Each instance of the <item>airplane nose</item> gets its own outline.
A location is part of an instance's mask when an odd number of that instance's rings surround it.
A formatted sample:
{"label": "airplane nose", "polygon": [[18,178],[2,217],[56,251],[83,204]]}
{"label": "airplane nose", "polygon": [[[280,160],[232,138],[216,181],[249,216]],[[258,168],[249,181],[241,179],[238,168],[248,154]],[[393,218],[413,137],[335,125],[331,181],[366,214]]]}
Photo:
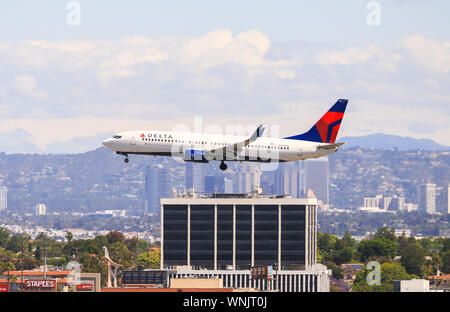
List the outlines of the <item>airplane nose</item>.
{"label": "airplane nose", "polygon": [[105,140],[101,143],[106,147],[110,147],[112,145],[111,142],[112,140],[109,138]]}

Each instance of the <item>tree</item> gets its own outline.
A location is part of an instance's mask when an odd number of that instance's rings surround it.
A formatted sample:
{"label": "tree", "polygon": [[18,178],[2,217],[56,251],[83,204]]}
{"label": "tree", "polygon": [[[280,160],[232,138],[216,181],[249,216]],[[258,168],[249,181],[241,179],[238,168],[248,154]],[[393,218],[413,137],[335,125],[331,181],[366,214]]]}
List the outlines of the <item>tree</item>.
{"label": "tree", "polygon": [[1,247],[5,248],[9,239],[10,235],[8,231],[4,228],[0,228],[0,247]]}
{"label": "tree", "polygon": [[397,251],[397,242],[392,241],[385,238],[376,238],[369,240],[362,240],[358,247],[358,251],[360,254],[360,258],[363,263],[368,259],[372,257],[389,256],[387,257],[393,258]]}
{"label": "tree", "polygon": [[150,244],[147,240],[143,239],[139,239],[137,245],[138,252],[141,253],[146,252],[150,246]]}
{"label": "tree", "polygon": [[29,242],[31,238],[29,235],[24,234],[20,234],[18,235],[14,235],[10,237],[7,243],[6,249],[10,250],[16,253],[21,252],[23,247],[25,252],[29,250],[31,246]]}
{"label": "tree", "polygon": [[15,256],[14,253],[1,247],[0,248],[0,275],[2,275],[2,273],[15,270],[15,266],[14,265],[13,260]]}
{"label": "tree", "polygon": [[116,231],[110,231],[106,236],[108,243],[111,245],[117,242],[124,243],[125,239],[125,237],[122,232]]}
{"label": "tree", "polygon": [[160,266],[160,251],[158,250],[154,250],[156,251],[151,251],[143,253],[139,256],[137,260],[138,262],[138,268],[141,269],[158,269]]}
{"label": "tree", "polygon": [[446,238],[443,243],[442,253],[443,252],[450,251],[450,238]]}
{"label": "tree", "polygon": [[41,249],[40,246],[37,246],[35,250],[34,255],[37,260],[40,260],[42,257]]}
{"label": "tree", "polygon": [[423,272],[423,267],[425,260],[426,250],[416,241],[410,241],[408,245],[404,249],[401,253],[401,263],[409,274],[413,274],[421,276]]}
{"label": "tree", "polygon": [[323,264],[327,266],[326,267],[332,271],[332,276],[337,279],[343,279],[343,269],[339,266],[332,262],[327,262]]}
{"label": "tree", "polygon": [[406,280],[411,279],[411,276],[408,274],[403,266],[397,263],[385,263],[381,264],[381,282],[384,283],[391,283],[395,280]]}
{"label": "tree", "polygon": [[441,257],[442,259],[442,271],[447,274],[450,274],[450,250],[447,250],[447,251],[443,253]]}
{"label": "tree", "polygon": [[73,238],[73,234],[71,232],[67,232],[66,236],[65,236],[68,242],[69,247],[70,249],[70,244]]}
{"label": "tree", "polygon": [[134,264],[132,253],[130,252],[125,244],[121,242],[118,241],[109,246],[109,253],[111,260],[123,266],[123,268],[129,268],[133,266]]}
{"label": "tree", "polygon": [[390,231],[387,227],[382,227],[378,229],[373,238],[376,239],[385,239],[396,242],[397,241],[397,237],[395,235],[395,229],[393,228],[392,227]]}
{"label": "tree", "polygon": [[325,252],[329,252],[331,249],[334,242],[338,239],[337,236],[326,233],[324,234],[319,232],[317,240],[318,240],[318,249]]}
{"label": "tree", "polygon": [[332,261],[338,265],[346,263],[351,262],[353,254],[353,250],[349,247],[344,247],[343,249],[337,250],[332,252],[332,257],[331,255]]}
{"label": "tree", "polygon": [[359,292],[393,292],[393,281],[398,280],[408,280],[413,277],[407,273],[404,267],[397,263],[383,263],[380,268],[381,270],[381,281],[380,285],[367,285],[367,276],[370,270],[364,269],[357,273],[356,278],[352,286],[352,291]]}
{"label": "tree", "polygon": [[345,232],[347,233],[343,236],[342,240],[347,248],[348,247],[349,247],[353,249],[356,249],[358,244],[356,240],[353,238],[349,232]]}
{"label": "tree", "polygon": [[125,240],[124,242],[128,249],[133,255],[137,254],[138,250],[138,237],[136,236]]}

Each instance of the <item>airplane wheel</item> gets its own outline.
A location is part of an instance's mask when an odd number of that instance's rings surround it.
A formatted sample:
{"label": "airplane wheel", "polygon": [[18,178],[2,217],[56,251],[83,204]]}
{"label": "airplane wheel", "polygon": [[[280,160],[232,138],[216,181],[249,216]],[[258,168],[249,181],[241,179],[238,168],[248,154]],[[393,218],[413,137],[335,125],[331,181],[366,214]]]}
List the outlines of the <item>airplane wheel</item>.
{"label": "airplane wheel", "polygon": [[128,157],[127,159],[126,157],[124,160],[125,163],[128,163],[129,161]]}
{"label": "airplane wheel", "polygon": [[221,170],[225,171],[227,169],[227,165],[223,162],[222,162],[219,167]]}

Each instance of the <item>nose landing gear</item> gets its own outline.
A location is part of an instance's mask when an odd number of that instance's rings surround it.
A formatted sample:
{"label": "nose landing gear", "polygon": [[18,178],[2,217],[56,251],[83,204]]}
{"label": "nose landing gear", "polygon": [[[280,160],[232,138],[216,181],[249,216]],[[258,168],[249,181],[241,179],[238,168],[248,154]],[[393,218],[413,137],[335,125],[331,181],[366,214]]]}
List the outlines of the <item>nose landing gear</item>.
{"label": "nose landing gear", "polygon": [[225,171],[227,169],[227,165],[223,162],[225,161],[222,161],[219,167],[222,171]]}
{"label": "nose landing gear", "polygon": [[125,156],[124,162],[127,163],[129,162],[128,154],[123,152],[116,152],[117,154]]}

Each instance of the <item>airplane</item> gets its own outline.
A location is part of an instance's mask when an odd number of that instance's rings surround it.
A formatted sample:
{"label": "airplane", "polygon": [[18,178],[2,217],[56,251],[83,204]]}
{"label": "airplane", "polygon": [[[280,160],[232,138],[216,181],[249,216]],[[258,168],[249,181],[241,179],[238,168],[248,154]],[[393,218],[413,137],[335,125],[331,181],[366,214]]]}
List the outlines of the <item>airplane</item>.
{"label": "airplane", "polygon": [[213,160],[221,161],[219,168],[223,171],[227,169],[226,161],[285,162],[315,158],[334,153],[345,143],[335,143],[348,101],[347,99],[339,99],[310,130],[304,133],[282,138],[261,137],[265,129],[264,125],[259,126],[250,137],[173,131],[140,130],[120,132],[103,141],[104,146],[113,150],[118,154],[125,156],[125,163],[129,162],[128,154],[164,156],[182,157],[184,161],[206,163]]}

